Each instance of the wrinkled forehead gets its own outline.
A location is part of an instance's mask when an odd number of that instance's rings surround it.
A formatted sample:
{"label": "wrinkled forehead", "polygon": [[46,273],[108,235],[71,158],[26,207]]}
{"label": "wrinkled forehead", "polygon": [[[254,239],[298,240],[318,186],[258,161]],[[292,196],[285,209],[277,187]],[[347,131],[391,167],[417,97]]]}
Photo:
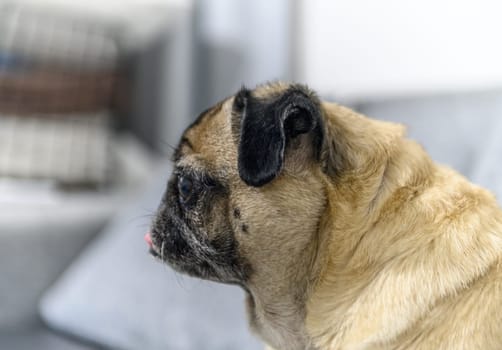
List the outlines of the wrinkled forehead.
{"label": "wrinkled forehead", "polygon": [[185,131],[175,152],[175,160],[177,166],[188,166],[192,168],[201,168],[206,170],[219,171],[224,170],[228,172],[232,169],[237,167],[236,143],[234,141],[231,128],[232,108],[233,98],[228,98],[202,113]]}

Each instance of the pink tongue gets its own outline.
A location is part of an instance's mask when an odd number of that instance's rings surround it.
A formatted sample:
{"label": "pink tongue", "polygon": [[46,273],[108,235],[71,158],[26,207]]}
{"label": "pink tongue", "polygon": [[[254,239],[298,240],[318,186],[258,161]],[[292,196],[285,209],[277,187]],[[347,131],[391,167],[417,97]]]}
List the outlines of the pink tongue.
{"label": "pink tongue", "polygon": [[147,243],[150,248],[152,248],[153,245],[152,240],[150,233],[146,233],[144,237],[145,242]]}

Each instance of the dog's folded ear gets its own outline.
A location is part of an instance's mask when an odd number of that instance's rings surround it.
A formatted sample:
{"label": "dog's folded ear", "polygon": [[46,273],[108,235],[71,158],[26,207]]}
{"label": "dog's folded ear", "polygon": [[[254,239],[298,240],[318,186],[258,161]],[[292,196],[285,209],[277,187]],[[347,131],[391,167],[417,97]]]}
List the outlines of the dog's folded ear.
{"label": "dog's folded ear", "polygon": [[244,88],[236,95],[234,102],[234,109],[240,116],[240,134],[238,152],[238,168],[241,179],[248,185],[258,187],[268,183],[280,173],[284,164],[285,151],[291,141],[302,134],[316,132],[313,139],[314,155],[318,156],[322,142],[322,124],[320,103],[313,93],[301,86],[293,86],[273,97],[263,98],[255,98],[250,91]]}

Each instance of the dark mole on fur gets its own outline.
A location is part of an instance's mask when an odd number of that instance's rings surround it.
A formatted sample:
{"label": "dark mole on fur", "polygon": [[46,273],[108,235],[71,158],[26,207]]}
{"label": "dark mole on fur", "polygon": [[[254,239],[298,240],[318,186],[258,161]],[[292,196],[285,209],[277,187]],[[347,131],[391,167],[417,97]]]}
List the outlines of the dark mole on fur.
{"label": "dark mole on fur", "polygon": [[239,208],[235,208],[233,212],[234,218],[238,219],[242,218],[241,217],[240,209]]}
{"label": "dark mole on fur", "polygon": [[248,233],[248,226],[246,224],[242,224],[241,228],[244,233]]}

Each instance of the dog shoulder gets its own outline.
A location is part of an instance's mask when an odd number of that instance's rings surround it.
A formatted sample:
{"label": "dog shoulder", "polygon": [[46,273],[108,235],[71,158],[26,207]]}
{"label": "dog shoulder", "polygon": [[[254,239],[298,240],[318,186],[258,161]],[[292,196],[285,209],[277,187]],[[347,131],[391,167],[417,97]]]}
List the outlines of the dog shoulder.
{"label": "dog shoulder", "polygon": [[[341,143],[360,152],[352,161],[369,162],[367,173],[357,172],[366,182],[359,187],[374,195],[375,190],[381,200],[361,205],[364,191],[355,191],[361,208],[336,206],[330,249],[322,277],[308,304],[307,327],[320,348],[334,348],[359,344],[390,344],[404,334],[415,340],[412,348],[425,343],[437,349],[431,342],[440,341],[443,347],[448,344],[454,345],[455,339],[467,339],[470,331],[479,330],[480,336],[468,338],[473,343],[496,338],[487,334],[499,330],[500,316],[492,310],[500,309],[502,296],[500,265],[502,249],[502,213],[493,196],[485,190],[470,183],[462,176],[449,168],[434,164],[418,144],[403,137],[404,132],[401,127],[381,122],[370,122],[346,109],[332,104],[329,109],[339,117],[327,119],[333,130],[346,129],[339,134],[335,131],[331,137],[335,138],[350,134],[350,141]],[[420,340],[421,335],[437,332],[437,337],[429,336]],[[344,194],[339,192],[332,197],[340,198]],[[339,185],[337,191],[344,191],[345,186]],[[374,179],[380,179],[368,190]],[[478,304],[485,298],[482,308]]]}

